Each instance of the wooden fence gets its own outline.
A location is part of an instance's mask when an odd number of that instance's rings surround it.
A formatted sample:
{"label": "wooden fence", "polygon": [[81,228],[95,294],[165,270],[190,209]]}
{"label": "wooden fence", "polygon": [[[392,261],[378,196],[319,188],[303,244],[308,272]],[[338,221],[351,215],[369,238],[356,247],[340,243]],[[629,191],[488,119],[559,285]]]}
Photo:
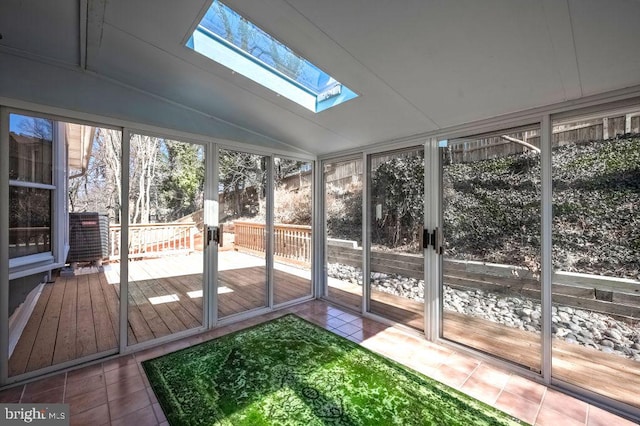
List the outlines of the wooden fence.
{"label": "wooden fence", "polygon": [[[310,266],[312,253],[311,244],[311,226],[276,224],[274,227],[274,257],[305,266]],[[235,247],[249,250],[255,252],[266,253],[266,232],[264,224],[249,222],[244,222],[234,221],[235,234],[234,241]]]}
{"label": "wooden fence", "polygon": [[[636,110],[619,112],[620,115],[591,117],[582,121],[571,121],[554,123],[552,133],[552,147],[595,140],[603,140],[630,133],[640,133],[640,112]],[[495,158],[501,158],[506,156],[523,152],[527,150],[525,146],[505,139],[502,134],[494,134],[482,137],[454,140],[450,141],[449,149],[447,153],[448,161],[456,163],[472,162]],[[540,136],[539,129],[528,129],[520,132],[503,134],[523,141],[540,148]]]}
{"label": "wooden fence", "polygon": [[[195,222],[179,223],[139,224],[129,225],[129,258],[155,257],[176,254],[188,253],[195,250],[195,238],[197,231]],[[119,260],[121,253],[120,247],[121,233],[121,225],[110,225],[109,228],[110,237],[109,260]]]}

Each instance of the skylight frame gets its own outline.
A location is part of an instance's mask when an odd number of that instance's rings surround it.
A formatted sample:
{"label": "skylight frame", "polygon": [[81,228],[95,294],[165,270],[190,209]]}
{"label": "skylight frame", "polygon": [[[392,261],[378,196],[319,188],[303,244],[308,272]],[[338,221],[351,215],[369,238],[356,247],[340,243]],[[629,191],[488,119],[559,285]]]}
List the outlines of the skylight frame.
{"label": "skylight frame", "polygon": [[[322,111],[354,98],[358,95],[271,35],[218,0],[214,0],[205,14],[197,25],[186,43],[187,47],[220,64],[240,74],[315,113]],[[247,51],[250,46],[259,52],[260,58]],[[325,80],[323,88],[313,82],[313,79]],[[276,68],[277,66],[297,75],[298,79]],[[246,50],[241,47],[237,39],[242,36]],[[272,66],[260,57],[269,59],[276,65]],[[291,61],[297,69],[291,71]],[[222,25],[226,33],[220,35]],[[230,26],[233,20],[235,27]],[[225,14],[225,21],[221,18]]]}

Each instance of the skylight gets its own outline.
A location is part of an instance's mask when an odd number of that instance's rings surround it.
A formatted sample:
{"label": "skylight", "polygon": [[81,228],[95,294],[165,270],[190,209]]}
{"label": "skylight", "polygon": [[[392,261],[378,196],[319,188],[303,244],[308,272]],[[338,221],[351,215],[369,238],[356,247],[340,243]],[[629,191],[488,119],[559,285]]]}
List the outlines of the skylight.
{"label": "skylight", "polygon": [[355,93],[305,59],[296,54],[292,50],[222,3],[215,0],[187,43],[187,47],[231,69],[316,113],[357,97]]}

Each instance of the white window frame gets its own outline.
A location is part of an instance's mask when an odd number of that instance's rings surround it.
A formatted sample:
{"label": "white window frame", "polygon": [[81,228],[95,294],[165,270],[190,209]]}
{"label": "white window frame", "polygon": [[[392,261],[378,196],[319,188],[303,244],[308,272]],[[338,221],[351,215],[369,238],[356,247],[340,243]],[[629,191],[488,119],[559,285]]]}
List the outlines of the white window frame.
{"label": "white window frame", "polygon": [[[53,117],[35,112],[7,109],[6,120],[9,121],[11,114],[20,115],[51,120],[53,124],[51,160],[52,164],[52,184],[46,184],[13,180],[8,181],[8,187],[21,187],[51,190],[50,235],[50,251],[22,256],[9,259],[9,280],[47,271],[64,266],[68,249],[68,239],[66,235],[66,227],[65,220],[68,210],[68,205],[66,198],[67,159],[64,127],[64,123]],[[9,141],[9,126],[7,126],[6,135],[1,136],[7,138],[7,146]]]}

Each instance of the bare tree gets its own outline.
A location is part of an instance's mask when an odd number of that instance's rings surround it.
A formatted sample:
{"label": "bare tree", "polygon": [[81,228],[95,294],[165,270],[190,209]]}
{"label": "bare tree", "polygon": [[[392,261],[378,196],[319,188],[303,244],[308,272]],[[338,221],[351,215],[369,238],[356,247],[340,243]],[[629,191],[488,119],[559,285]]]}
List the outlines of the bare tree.
{"label": "bare tree", "polygon": [[[227,213],[233,217],[254,216],[259,210],[260,201],[265,197],[264,190],[266,182],[266,166],[264,157],[255,154],[251,154],[233,151],[222,150],[220,154],[219,164],[220,170],[220,181],[226,202],[227,206]],[[234,208],[229,208],[231,203],[233,203]]]}
{"label": "bare tree", "polygon": [[23,117],[19,125],[19,129],[21,133],[26,135],[45,140],[51,141],[53,133],[53,122],[49,119],[33,117]]}
{"label": "bare tree", "polygon": [[99,133],[97,137],[101,137],[103,149],[103,161],[105,166],[105,181],[114,183],[114,187],[109,193],[110,206],[112,206],[115,218],[117,223],[122,223],[121,211],[122,201],[122,184],[121,177],[122,157],[121,153],[122,149],[122,132],[110,129],[98,129]]}
{"label": "bare tree", "polygon": [[130,205],[133,203],[131,214],[131,223],[149,223],[151,211],[151,202],[153,185],[156,178],[156,168],[158,157],[158,147],[160,142],[159,138],[136,134],[132,136],[130,143],[130,184],[129,201]]}
{"label": "bare tree", "polygon": [[121,159],[121,132],[117,130],[100,128],[96,128],[92,144],[91,156],[86,172],[82,175],[69,180],[68,188],[70,212],[95,211],[107,214],[111,220],[117,223],[121,223],[121,217],[120,208],[122,204],[121,193],[121,172],[122,168]]}

